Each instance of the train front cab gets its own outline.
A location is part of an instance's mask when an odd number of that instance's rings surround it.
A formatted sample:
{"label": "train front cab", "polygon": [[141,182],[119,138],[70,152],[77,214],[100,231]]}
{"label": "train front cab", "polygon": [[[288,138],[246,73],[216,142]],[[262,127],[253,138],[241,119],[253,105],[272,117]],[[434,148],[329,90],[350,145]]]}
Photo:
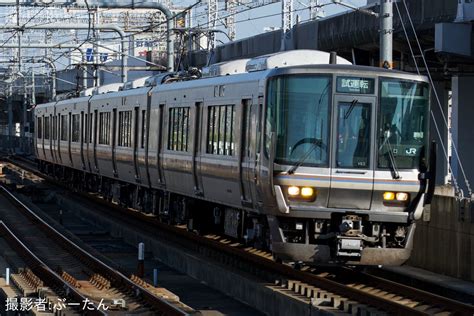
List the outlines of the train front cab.
{"label": "train front cab", "polygon": [[274,162],[268,173],[274,176],[267,179],[273,192],[266,192],[266,204],[274,254],[281,259],[314,263],[339,262],[368,265],[401,265],[410,257],[415,226],[414,220],[421,216],[426,188],[425,181],[418,180],[426,176],[429,110],[429,87],[424,78],[401,73],[365,67],[334,66],[329,69],[277,70],[267,83],[266,102],[265,158]]}

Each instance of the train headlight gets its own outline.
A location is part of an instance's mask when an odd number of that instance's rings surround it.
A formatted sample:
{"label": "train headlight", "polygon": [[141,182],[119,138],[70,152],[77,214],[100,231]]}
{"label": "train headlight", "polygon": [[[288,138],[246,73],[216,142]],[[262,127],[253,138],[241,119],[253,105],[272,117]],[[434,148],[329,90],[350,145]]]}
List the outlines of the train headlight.
{"label": "train headlight", "polygon": [[395,198],[395,193],[393,192],[384,192],[383,197],[384,201],[393,201]]}
{"label": "train headlight", "polygon": [[288,187],[288,195],[292,197],[296,197],[300,195],[300,188],[295,186],[292,186]]}
{"label": "train headlight", "polygon": [[304,198],[309,198],[313,197],[314,193],[314,189],[310,187],[303,187],[301,190],[301,196]]}
{"label": "train headlight", "polygon": [[409,197],[409,194],[408,193],[400,192],[398,193],[396,193],[396,199],[397,201],[401,201],[403,202],[408,201]]}
{"label": "train headlight", "polygon": [[308,202],[311,202],[315,200],[317,192],[315,188],[309,187],[288,186],[287,190],[288,198],[292,200]]}

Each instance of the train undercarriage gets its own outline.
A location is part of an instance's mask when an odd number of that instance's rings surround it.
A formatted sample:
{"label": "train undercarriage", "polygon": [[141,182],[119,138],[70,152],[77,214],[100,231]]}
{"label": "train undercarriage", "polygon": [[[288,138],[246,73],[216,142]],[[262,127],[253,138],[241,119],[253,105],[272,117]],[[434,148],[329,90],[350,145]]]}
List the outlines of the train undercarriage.
{"label": "train undercarriage", "polygon": [[323,219],[262,215],[245,210],[232,208],[222,205],[162,190],[148,188],[140,185],[131,184],[70,168],[39,161],[39,170],[68,185],[73,190],[84,192],[97,192],[106,200],[127,208],[135,209],[145,213],[155,215],[160,221],[174,225],[186,225],[188,230],[201,234],[222,234],[258,249],[271,250],[277,260],[288,262],[300,262],[316,264],[401,265],[409,258],[412,248],[415,225],[369,221],[368,215],[344,213],[332,213],[330,218]]}

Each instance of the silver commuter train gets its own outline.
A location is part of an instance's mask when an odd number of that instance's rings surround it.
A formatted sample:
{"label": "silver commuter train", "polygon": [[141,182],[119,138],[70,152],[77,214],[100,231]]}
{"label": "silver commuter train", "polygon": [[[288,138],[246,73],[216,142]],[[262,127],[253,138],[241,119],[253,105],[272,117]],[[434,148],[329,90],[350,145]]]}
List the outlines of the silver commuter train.
{"label": "silver commuter train", "polygon": [[342,58],[319,51],[298,50],[213,65],[203,71],[204,77],[165,74],[140,81],[101,87],[80,97],[39,105],[35,109],[36,129],[35,146],[40,168],[82,189],[99,191],[106,198],[149,212],[175,223],[187,223],[190,229],[219,231],[261,247],[268,245],[277,259],[296,262],[317,263],[329,262],[368,265],[401,265],[408,259],[412,248],[416,219],[420,218],[425,204],[430,202],[433,189],[429,171],[428,129],[430,88],[425,77],[384,69],[352,65]]}

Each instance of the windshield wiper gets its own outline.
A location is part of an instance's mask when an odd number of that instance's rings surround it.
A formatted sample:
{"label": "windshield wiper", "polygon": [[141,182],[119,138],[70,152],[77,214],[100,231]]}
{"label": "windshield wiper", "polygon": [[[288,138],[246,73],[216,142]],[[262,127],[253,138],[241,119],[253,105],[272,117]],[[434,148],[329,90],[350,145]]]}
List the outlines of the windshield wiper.
{"label": "windshield wiper", "polygon": [[385,146],[387,145],[388,149],[387,153],[389,158],[391,170],[392,178],[395,179],[401,179],[396,163],[395,156],[394,158],[392,147],[389,139],[390,137],[390,131],[387,130],[383,133],[385,134],[385,138],[383,143],[379,149],[379,151]]}
{"label": "windshield wiper", "polygon": [[[298,162],[289,169],[287,173],[289,174],[293,174],[304,162],[314,150],[315,148],[319,146],[319,147],[323,148],[323,144],[321,139],[305,138],[296,143],[292,151],[293,153],[294,148],[303,143],[310,142],[307,140],[312,140],[312,145],[310,149],[304,154]],[[331,82],[328,82],[320,96],[317,107],[319,114],[319,109],[325,95],[326,96],[327,95],[329,91],[329,87],[331,86]]]}
{"label": "windshield wiper", "polygon": [[305,138],[297,143],[293,148],[295,148],[300,144],[304,143],[310,140],[312,141],[312,145],[310,149],[301,157],[299,161],[288,170],[287,174],[293,174],[304,162],[314,150],[317,146],[323,148],[322,140],[318,139],[309,138]]}
{"label": "windshield wiper", "polygon": [[345,114],[344,116],[344,120],[345,120],[349,117],[355,106],[358,102],[357,98],[356,100],[355,98],[351,103],[349,108]]}

